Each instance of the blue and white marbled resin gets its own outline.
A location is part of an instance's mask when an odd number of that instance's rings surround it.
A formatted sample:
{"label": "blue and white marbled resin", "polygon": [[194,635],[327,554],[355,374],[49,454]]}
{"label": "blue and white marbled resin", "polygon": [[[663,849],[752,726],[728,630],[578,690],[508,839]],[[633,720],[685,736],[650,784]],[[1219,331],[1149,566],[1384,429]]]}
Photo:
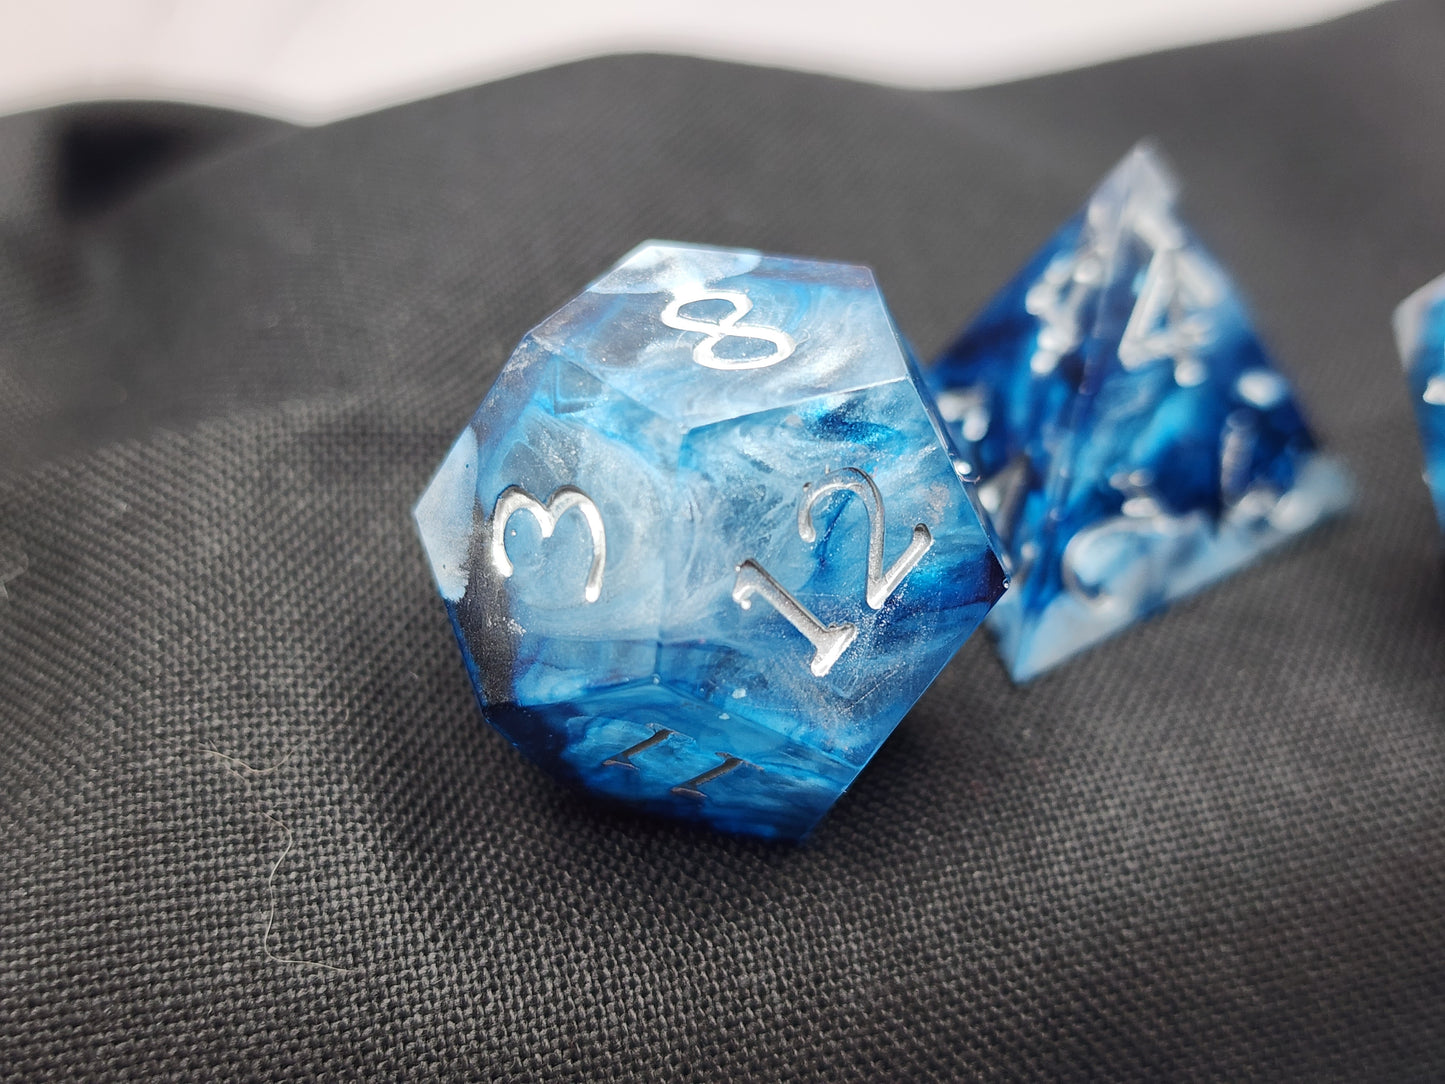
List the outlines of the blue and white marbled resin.
{"label": "blue and white marbled resin", "polygon": [[1029,680],[1168,604],[1232,572],[1347,506],[1351,487],[1339,464],[1318,452],[1288,384],[1264,351],[1231,280],[1176,216],[1176,181],[1150,147],[1140,145],[1103,181],[1082,211],[1062,228],[933,366],[926,375],[963,456],[982,480],[978,489],[1011,560],[1014,586],[988,619],[1014,680]]}
{"label": "blue and white marbled resin", "polygon": [[1414,293],[1397,307],[1394,317],[1394,325],[1399,351],[1406,371],[1425,456],[1425,479],[1434,501],[1441,530],[1445,533],[1445,276],[1441,276]]}
{"label": "blue and white marbled resin", "polygon": [[1002,564],[870,271],[860,267],[666,243],[647,243],[525,337],[416,507],[416,520],[486,717],[521,750],[554,774],[622,803],[760,836],[799,838],[827,811],[1007,586]]}

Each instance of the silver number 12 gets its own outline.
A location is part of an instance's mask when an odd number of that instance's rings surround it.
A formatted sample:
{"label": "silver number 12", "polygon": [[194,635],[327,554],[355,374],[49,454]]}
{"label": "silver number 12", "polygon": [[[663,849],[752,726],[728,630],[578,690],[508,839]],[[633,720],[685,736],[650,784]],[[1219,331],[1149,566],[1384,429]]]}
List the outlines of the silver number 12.
{"label": "silver number 12", "polygon": [[[870,530],[865,580],[865,600],[870,608],[879,610],[934,543],[930,530],[922,523],[915,525],[909,546],[888,569],[884,568],[885,519],[881,496],[871,476],[859,468],[847,468],[817,486],[805,483],[803,500],[798,513],[798,532],[803,541],[812,543],[817,539],[812,514],[815,504],[835,492],[849,492],[863,501],[869,520]],[[851,623],[825,625],[756,561],[749,557],[738,565],[731,598],[743,609],[750,608],[753,595],[763,598],[815,646],[809,669],[816,677],[824,677],[857,637],[858,627]]]}

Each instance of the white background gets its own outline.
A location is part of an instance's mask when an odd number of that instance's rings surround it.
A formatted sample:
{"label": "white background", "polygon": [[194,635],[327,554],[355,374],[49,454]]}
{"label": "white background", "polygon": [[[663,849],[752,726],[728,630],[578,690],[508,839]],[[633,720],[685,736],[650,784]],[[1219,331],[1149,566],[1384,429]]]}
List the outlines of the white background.
{"label": "white background", "polygon": [[967,86],[1178,45],[1300,25],[1369,6],[1371,0],[807,0],[717,0],[540,0],[508,3],[431,0],[0,0],[0,113],[76,99],[116,97],[163,97],[227,105],[313,123],[557,62],[606,52],[657,50],[765,63],[911,86]]}

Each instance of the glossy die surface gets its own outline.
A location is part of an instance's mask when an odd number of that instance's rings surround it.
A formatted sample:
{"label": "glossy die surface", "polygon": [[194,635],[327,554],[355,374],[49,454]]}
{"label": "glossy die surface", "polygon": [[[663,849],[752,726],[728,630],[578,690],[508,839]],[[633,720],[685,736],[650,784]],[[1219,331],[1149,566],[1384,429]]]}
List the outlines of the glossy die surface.
{"label": "glossy die surface", "polygon": [[1395,312],[1394,323],[1398,346],[1406,371],[1425,456],[1425,479],[1432,495],[1441,529],[1445,533],[1445,275],[1431,282],[1402,302]]}
{"label": "glossy die surface", "polygon": [[1228,574],[1346,506],[1350,487],[1339,465],[1318,452],[1288,383],[1268,356],[1230,279],[1177,218],[1175,181],[1155,153],[1141,145],[1106,178],[1080,213],[1063,227],[930,369],[928,377],[962,454],[981,478],[979,491],[1011,559],[1015,586],[988,618],[1013,679],[1028,680],[1178,598]]}
{"label": "glossy die surface", "polygon": [[555,775],[615,800],[733,831],[794,839],[806,833],[832,804],[1004,591],[1002,566],[870,272],[860,267],[685,245],[645,243],[523,339],[416,507],[419,529],[486,718],[526,754]]}

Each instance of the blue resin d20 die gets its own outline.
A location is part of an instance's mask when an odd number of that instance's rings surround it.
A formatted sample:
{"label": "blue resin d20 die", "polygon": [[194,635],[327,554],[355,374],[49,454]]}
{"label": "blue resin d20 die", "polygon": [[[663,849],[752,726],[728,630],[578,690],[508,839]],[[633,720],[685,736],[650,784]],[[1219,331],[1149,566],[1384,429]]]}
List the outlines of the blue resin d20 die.
{"label": "blue resin d20 die", "polygon": [[1425,478],[1434,502],[1441,529],[1445,533],[1445,276],[1441,276],[1420,289],[1399,305],[1394,314],[1394,325],[1399,352],[1406,371],[1425,456]]}
{"label": "blue resin d20 die", "polygon": [[1030,679],[1175,600],[1230,573],[1347,506],[1351,488],[1340,465],[1318,452],[1287,382],[1267,355],[1228,276],[1182,224],[1175,211],[1176,183],[1157,155],[1141,145],[1101,183],[1083,210],[1063,227],[934,364],[927,376],[962,454],[982,480],[978,490],[1012,561],[1014,586],[988,619],[1014,680]]}
{"label": "blue resin d20 die", "polygon": [[647,810],[763,836],[802,837],[829,808],[1006,588],[1004,569],[946,436],[870,272],[860,267],[666,243],[647,243],[524,337],[416,507],[416,521],[486,718],[526,754],[557,777]]}

